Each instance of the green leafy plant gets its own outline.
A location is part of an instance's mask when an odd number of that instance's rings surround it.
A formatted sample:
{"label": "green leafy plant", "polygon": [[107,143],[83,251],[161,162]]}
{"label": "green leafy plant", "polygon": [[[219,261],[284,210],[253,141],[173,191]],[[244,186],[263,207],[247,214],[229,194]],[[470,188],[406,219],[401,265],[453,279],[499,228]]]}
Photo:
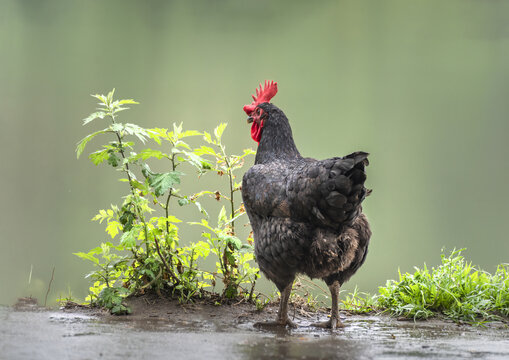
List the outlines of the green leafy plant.
{"label": "green leafy plant", "polygon": [[499,265],[494,275],[473,267],[471,263],[467,262],[461,254],[462,250],[452,251],[449,256],[441,255],[441,265],[428,269],[426,265],[422,268],[416,268],[414,273],[399,274],[399,281],[389,280],[385,287],[380,288],[377,306],[398,316],[410,317],[416,319],[425,319],[440,314],[457,321],[464,321],[474,323],[480,323],[484,321],[506,319],[509,315],[509,264]]}
{"label": "green leafy plant", "polygon": [[[199,222],[190,222],[194,225],[199,225],[207,229],[202,234],[211,249],[212,253],[216,255],[218,260],[216,264],[217,271],[213,273],[215,283],[217,275],[221,277],[224,287],[222,295],[227,298],[232,299],[242,294],[247,295],[252,299],[255,284],[259,274],[259,270],[251,265],[254,259],[251,236],[245,244],[236,236],[235,227],[235,221],[245,213],[243,205],[238,206],[235,197],[236,193],[241,190],[241,182],[237,181],[236,172],[243,167],[245,158],[249,155],[256,154],[252,149],[245,149],[242,155],[228,155],[225,146],[222,142],[222,134],[226,128],[226,124],[220,124],[214,131],[214,136],[204,131],[204,139],[209,145],[203,145],[194,152],[198,155],[207,155],[213,157],[214,165],[209,169],[226,178],[228,183],[228,190],[225,195],[218,191],[214,192],[209,191],[201,192],[200,195],[207,193],[214,196],[219,201],[223,200],[227,202],[228,212],[223,205],[217,217],[217,226],[211,226],[207,220],[203,219]],[[242,285],[251,285],[249,290],[243,289]]]}
{"label": "green leafy plant", "polygon": [[495,273],[491,274],[476,268],[461,255],[464,250],[454,250],[447,256],[442,253],[440,266],[430,268],[425,265],[421,268],[415,267],[415,273],[399,273],[399,280],[388,280],[385,286],[380,287],[377,295],[372,295],[360,292],[355,288],[354,292],[347,295],[342,302],[343,309],[351,313],[359,314],[377,312],[388,312],[396,316],[425,320],[432,317],[442,316],[455,321],[461,321],[473,324],[482,324],[483,322],[496,320],[509,321],[509,264],[499,264]]}
{"label": "green leafy plant", "polygon": [[[114,100],[114,90],[106,95],[91,95],[99,101],[99,108],[82,122],[86,125],[98,119],[109,121],[109,125],[103,129],[89,134],[78,143],[76,151],[78,159],[91,140],[98,136],[110,135],[110,141],[88,157],[96,165],[105,164],[121,173],[120,181],[127,183],[128,192],[120,205],[101,210],[92,220],[106,224],[106,231],[112,240],[117,239],[117,246],[108,241],[86,253],[82,251],[74,254],[93,263],[95,268],[88,276],[93,281],[87,301],[111,309],[113,313],[121,314],[130,312],[121,302],[126,296],[151,290],[161,294],[162,290],[177,296],[182,301],[188,301],[203,293],[203,289],[215,285],[216,277],[221,276],[225,285],[223,296],[231,298],[243,293],[241,285],[250,284],[252,294],[259,270],[252,265],[253,257],[251,243],[242,243],[235,235],[235,220],[244,214],[243,207],[236,202],[234,194],[241,189],[234,172],[242,167],[246,156],[252,154],[253,150],[245,150],[242,155],[228,155],[221,140],[226,124],[220,124],[214,131],[214,138],[210,133],[193,130],[184,130],[182,125],[173,124],[172,129],[157,128],[145,129],[135,124],[118,122],[118,113],[128,109],[126,105],[139,104],[132,99]],[[195,205],[199,211],[200,217],[208,217],[208,213],[199,201],[205,194],[219,201],[227,201],[230,210],[228,216],[224,206],[219,214],[217,227],[211,228],[206,219],[194,222],[206,227],[210,232],[205,241],[188,242],[185,246],[180,243],[179,231],[182,221],[175,215],[176,211],[171,205],[173,199],[180,206]],[[227,179],[227,196],[217,191],[205,190],[186,195],[181,193],[180,186],[184,173],[181,169],[185,171],[191,169],[199,176],[212,171]],[[217,255],[217,270],[207,271],[201,268],[200,262],[211,254]],[[152,171],[148,161],[163,161],[162,167],[170,170],[165,172]],[[186,141],[192,137],[201,137],[206,144],[194,148]],[[143,145],[152,141],[159,148],[145,147],[136,152],[137,141]]]}

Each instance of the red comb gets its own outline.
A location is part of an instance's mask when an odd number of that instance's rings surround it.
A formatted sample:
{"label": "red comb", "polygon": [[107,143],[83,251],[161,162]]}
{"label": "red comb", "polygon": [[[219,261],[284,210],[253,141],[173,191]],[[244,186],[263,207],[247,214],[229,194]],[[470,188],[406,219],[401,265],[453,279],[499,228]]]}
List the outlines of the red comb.
{"label": "red comb", "polygon": [[257,105],[266,102],[270,102],[271,98],[275,96],[278,90],[277,87],[277,82],[271,81],[270,82],[266,80],[263,90],[261,83],[256,90],[256,95],[251,95],[254,101],[249,105],[245,105],[243,108],[247,115],[249,115],[253,112]]}

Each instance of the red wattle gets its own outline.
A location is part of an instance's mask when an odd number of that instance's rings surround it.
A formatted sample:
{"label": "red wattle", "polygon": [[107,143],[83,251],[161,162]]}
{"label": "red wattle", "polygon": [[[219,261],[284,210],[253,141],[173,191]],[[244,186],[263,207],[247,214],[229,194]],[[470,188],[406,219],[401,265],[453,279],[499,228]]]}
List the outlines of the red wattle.
{"label": "red wattle", "polygon": [[263,125],[263,121],[260,126],[254,121],[251,128],[251,136],[255,142],[256,141],[258,143],[260,142]]}

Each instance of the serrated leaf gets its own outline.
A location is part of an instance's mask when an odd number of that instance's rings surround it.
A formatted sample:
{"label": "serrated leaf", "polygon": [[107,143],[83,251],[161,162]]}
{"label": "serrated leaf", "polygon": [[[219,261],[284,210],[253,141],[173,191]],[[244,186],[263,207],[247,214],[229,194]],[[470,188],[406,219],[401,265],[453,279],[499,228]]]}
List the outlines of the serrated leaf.
{"label": "serrated leaf", "polygon": [[93,165],[98,165],[100,164],[109,158],[110,155],[107,149],[103,149],[105,150],[100,150],[92,153],[89,155],[89,159],[95,164]]}
{"label": "serrated leaf", "polygon": [[108,104],[111,104],[113,99],[114,91],[115,93],[115,88],[113,88],[108,94],[107,96],[107,100]]}
{"label": "serrated leaf", "polygon": [[88,135],[84,138],[78,142],[76,150],[77,156],[78,159],[84,150],[88,142],[92,140],[97,135],[109,132],[108,128],[103,130],[101,130]]}
{"label": "serrated leaf", "polygon": [[124,208],[123,207],[121,216],[119,218],[120,223],[123,225],[123,233],[128,232],[133,228],[133,224],[136,218],[135,214],[129,210]]}
{"label": "serrated leaf", "polygon": [[221,137],[224,131],[227,126],[227,123],[221,123],[219,126],[214,129],[214,133],[217,140],[220,141],[221,139]]}
{"label": "serrated leaf", "polygon": [[126,123],[124,126],[124,130],[127,134],[136,136],[144,144],[146,140],[149,136],[149,132],[146,130],[135,124]]}
{"label": "serrated leaf", "polygon": [[190,200],[187,198],[181,198],[183,199],[179,199],[178,202],[179,205],[182,206],[186,205],[190,203]]}
{"label": "serrated leaf", "polygon": [[236,237],[232,236],[227,236],[224,240],[236,250],[240,250],[242,248],[242,244],[241,240]]}
{"label": "serrated leaf", "polygon": [[149,136],[160,145],[161,145],[161,138],[168,140],[167,131],[169,131],[165,128],[153,128],[148,130]]}
{"label": "serrated leaf", "polygon": [[[202,207],[201,203],[200,203],[196,201],[194,203],[197,207],[200,212],[207,217],[209,216],[208,212]],[[203,220],[202,221],[203,223]]]}
{"label": "serrated leaf", "polygon": [[203,134],[198,131],[194,130],[188,130],[179,134],[178,137],[179,139],[192,136],[198,136]]}
{"label": "serrated leaf", "polygon": [[122,111],[130,109],[129,107],[116,107],[113,111],[114,115],[115,114]]}
{"label": "serrated leaf", "polygon": [[124,99],[119,101],[118,102],[119,105],[128,104],[138,104],[140,103],[132,99]]}
{"label": "serrated leaf", "polygon": [[218,215],[218,228],[220,228],[226,223],[227,219],[226,214],[226,210],[224,206],[223,206],[220,211]]}
{"label": "serrated leaf", "polygon": [[173,131],[177,137],[178,139],[179,137],[179,136],[182,132],[183,123],[182,122],[178,125],[175,123],[173,123]]}
{"label": "serrated leaf", "polygon": [[153,189],[156,196],[160,196],[164,194],[171,188],[176,184],[180,184],[180,177],[184,173],[178,171],[174,171],[165,173],[155,173],[151,172],[147,165],[142,170],[143,175],[147,178],[149,184]]}
{"label": "serrated leaf", "polygon": [[199,156],[205,155],[206,154],[214,156],[216,156],[216,154],[214,150],[210,147],[205,146],[201,146],[201,147],[194,150],[194,153]]}
{"label": "serrated leaf", "polygon": [[110,129],[115,132],[119,132],[124,130],[124,125],[121,123],[115,123],[111,125],[110,124]]}
{"label": "serrated leaf", "polygon": [[[178,141],[175,145],[177,147],[185,148],[186,149],[191,150],[191,147],[186,143],[182,141]],[[176,150],[179,151],[181,150]],[[173,149],[172,150],[173,152]]]}
{"label": "serrated leaf", "polygon": [[188,161],[193,165],[200,171],[204,170],[208,170],[212,169],[212,165],[204,159],[194,153],[190,152],[185,152],[188,157]]}
{"label": "serrated leaf", "polygon": [[110,164],[113,167],[117,167],[120,160],[120,158],[116,156],[116,154],[115,153],[110,151],[108,155],[109,155],[107,160],[109,165]]}
{"label": "serrated leaf", "polygon": [[204,140],[208,142],[209,143],[215,144],[215,141],[212,140],[211,136],[208,132],[204,132],[203,134]]}
{"label": "serrated leaf", "polygon": [[88,253],[78,252],[73,254],[83,259],[88,260],[96,264],[99,264],[99,259],[95,258],[92,254]]}
{"label": "serrated leaf", "polygon": [[158,150],[154,150],[149,148],[142,150],[140,154],[136,156],[138,157],[136,158],[141,158],[144,160],[146,160],[152,157],[154,157],[158,159],[165,157],[165,154]]}
{"label": "serrated leaf", "polygon": [[107,105],[107,100],[106,96],[105,96],[101,94],[96,94],[94,95],[90,95],[93,97],[101,101],[102,104]]}
{"label": "serrated leaf", "polygon": [[102,119],[108,114],[104,113],[106,112],[100,111],[98,112],[97,112],[90,114],[87,118],[83,119],[83,125],[85,125],[94,120],[98,118]]}
{"label": "serrated leaf", "polygon": [[127,248],[131,248],[136,246],[136,239],[137,233],[136,229],[130,229],[132,230],[126,232],[122,235],[119,243]]}
{"label": "serrated leaf", "polygon": [[122,226],[119,222],[115,221],[110,221],[107,226],[106,228],[106,232],[113,238],[117,235],[122,228]]}
{"label": "serrated leaf", "polygon": [[225,251],[227,252],[225,254],[229,264],[233,266],[237,265],[236,264],[235,258],[233,254],[229,251]]}

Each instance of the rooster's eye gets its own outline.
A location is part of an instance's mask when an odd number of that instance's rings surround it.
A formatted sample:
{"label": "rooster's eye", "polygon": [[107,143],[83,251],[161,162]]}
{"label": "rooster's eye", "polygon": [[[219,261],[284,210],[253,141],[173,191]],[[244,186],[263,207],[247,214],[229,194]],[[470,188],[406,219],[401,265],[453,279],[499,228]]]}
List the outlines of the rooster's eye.
{"label": "rooster's eye", "polygon": [[261,109],[257,108],[256,113],[258,116],[260,114],[260,110]]}

